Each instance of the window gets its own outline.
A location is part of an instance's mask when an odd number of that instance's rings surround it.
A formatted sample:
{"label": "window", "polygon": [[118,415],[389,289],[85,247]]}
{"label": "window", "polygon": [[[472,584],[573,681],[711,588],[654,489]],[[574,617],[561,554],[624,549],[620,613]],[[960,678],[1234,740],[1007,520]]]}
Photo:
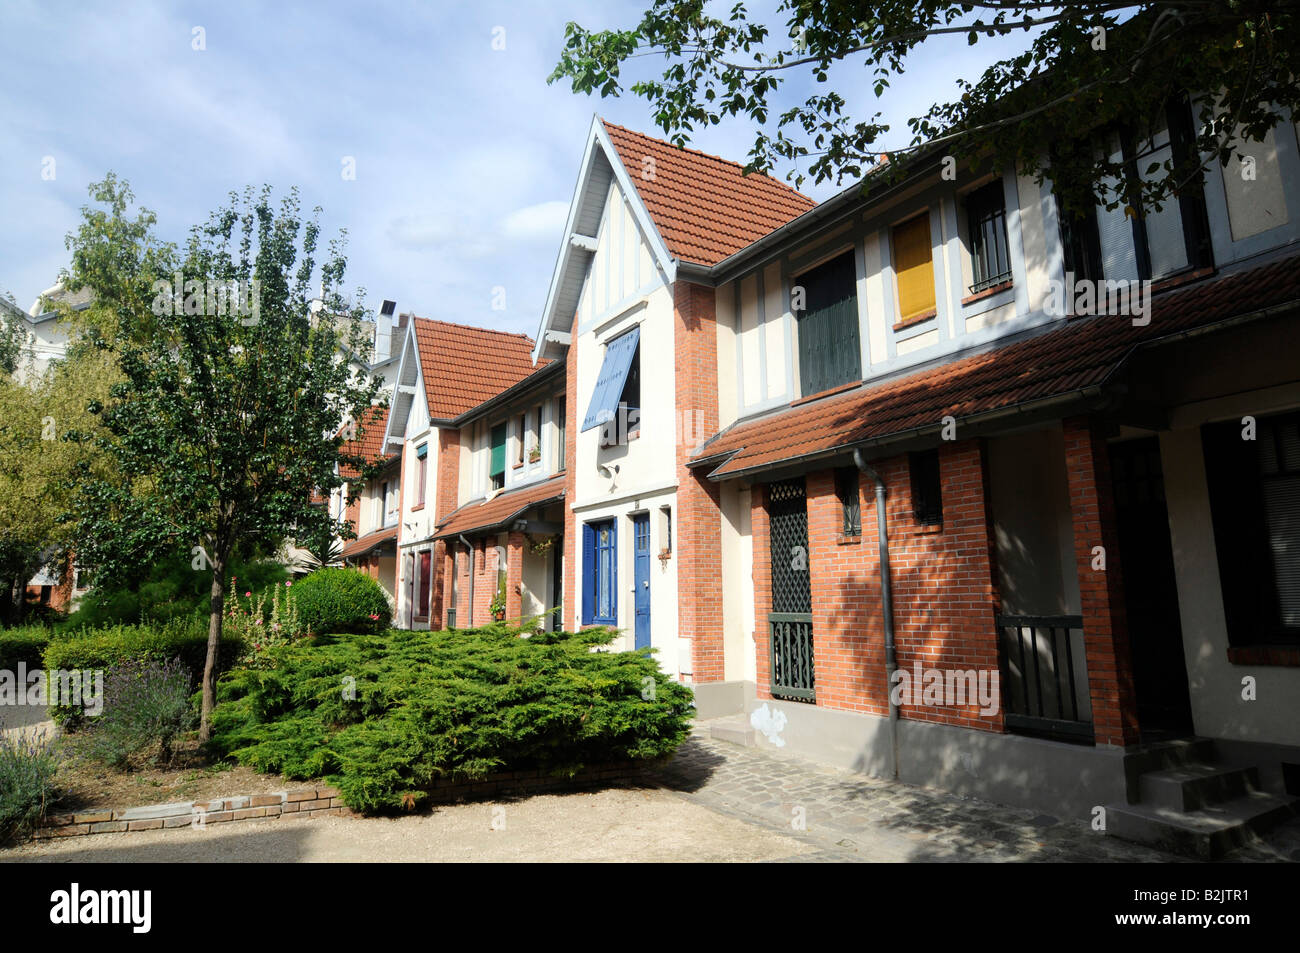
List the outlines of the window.
{"label": "window", "polygon": [[861,536],[861,511],[859,485],[859,471],[853,467],[836,468],[835,475],[836,493],[840,503],[842,516],[841,535],[848,537]]}
{"label": "window", "polygon": [[856,267],[853,253],[849,252],[798,276],[792,286],[792,308],[797,324],[800,387],[802,396],[809,396],[861,379],[861,359],[856,290]]}
{"label": "window", "polygon": [[614,519],[584,524],[583,573],[583,624],[617,624],[617,572],[616,525]]}
{"label": "window", "polygon": [[[1176,195],[1165,198],[1161,209],[1145,208],[1140,216],[1126,215],[1124,203],[1112,211],[1098,205],[1079,217],[1069,217],[1058,207],[1066,270],[1073,273],[1076,281],[1156,280],[1189,268],[1209,267],[1212,263],[1208,225],[1203,196],[1203,182],[1198,176]],[[1126,163],[1129,187],[1135,190],[1143,183],[1164,175],[1164,164],[1171,161],[1177,169],[1195,149],[1191,110],[1185,97],[1172,99],[1150,128],[1140,131],[1130,128],[1110,130],[1099,148],[1115,163]],[[1104,183],[1105,191],[1113,197],[1117,183],[1112,179]]]}
{"label": "window", "polygon": [[507,426],[504,422],[492,427],[490,434],[490,448],[489,477],[492,490],[499,489],[504,486],[505,478],[505,471]]}
{"label": "window", "polygon": [[917,524],[930,526],[941,525],[943,520],[940,475],[939,454],[938,449],[909,453],[909,467],[914,520]]}
{"label": "window", "polygon": [[389,492],[389,484],[386,480],[381,483],[379,495],[374,499],[374,526],[377,528],[382,528],[386,525],[387,517],[387,507]]}
{"label": "window", "polygon": [[[581,429],[583,433],[597,427],[604,427],[619,416],[619,405],[633,399],[639,412],[639,347],[640,327],[637,326],[607,343],[605,354]],[[638,364],[635,384],[628,387],[634,362]]]}
{"label": "window", "polygon": [[564,470],[566,466],[566,401],[564,396],[556,398],[555,415],[557,430],[557,470]]}
{"label": "window", "polygon": [[416,618],[421,621],[428,620],[431,585],[431,550],[424,550],[419,553],[418,570],[416,582],[418,592]]}
{"label": "window", "polygon": [[528,460],[530,464],[540,461],[541,455],[541,440],[543,408],[540,404],[533,412],[533,423],[529,433]]}
{"label": "window", "polygon": [[527,414],[522,414],[518,417],[517,424],[517,440],[515,466],[521,466],[525,460],[525,446],[527,438]]}
{"label": "window", "polygon": [[387,481],[385,485],[384,503],[385,507],[385,515],[384,526],[390,526],[396,525],[398,519],[399,497],[398,488],[395,481]]}
{"label": "window", "polygon": [[898,297],[898,324],[904,325],[935,316],[936,303],[929,220],[929,210],[894,228],[892,234],[893,269],[895,273]]}
{"label": "window", "polygon": [[672,523],[671,506],[665,505],[660,507],[660,525],[659,530],[662,543],[662,551],[665,553],[671,553],[673,545],[672,534]]}
{"label": "window", "polygon": [[1008,247],[1005,217],[1005,196],[1003,184],[1000,178],[974,191],[966,198],[966,211],[973,281],[969,290],[972,295],[1011,281],[1012,273]]}
{"label": "window", "polygon": [[641,400],[640,377],[639,344],[634,351],[628,374],[619,398],[618,432],[614,436],[616,442],[639,436],[640,426],[640,406]]}
{"label": "window", "polygon": [[1240,419],[1207,425],[1202,429],[1203,449],[1228,636],[1232,645],[1271,644],[1300,644],[1300,411],[1255,419],[1254,440]]}
{"label": "window", "polygon": [[417,455],[415,485],[415,505],[419,507],[425,504],[427,477],[427,460],[428,444],[421,444],[417,449]]}

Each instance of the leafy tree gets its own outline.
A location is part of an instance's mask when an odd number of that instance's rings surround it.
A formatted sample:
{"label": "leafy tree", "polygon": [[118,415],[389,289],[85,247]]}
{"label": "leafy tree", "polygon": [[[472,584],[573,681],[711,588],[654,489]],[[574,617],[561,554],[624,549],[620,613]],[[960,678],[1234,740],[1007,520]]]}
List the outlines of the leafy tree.
{"label": "leafy tree", "polygon": [[[102,440],[123,480],[84,479],[77,503],[79,557],[101,574],[127,575],[131,568],[182,548],[191,552],[195,570],[212,572],[208,648],[202,686],[200,739],[209,738],[228,567],[239,547],[275,544],[318,517],[310,499],[339,485],[340,423],[369,407],[379,384],[356,371],[345,355],[367,355],[369,346],[362,332],[363,305],[346,308],[339,292],[345,272],[344,235],[320,251],[318,216],[302,222],[296,190],[273,207],[269,188],[235,194],[202,225],[194,228],[182,252],[154,239],[151,216],[135,219],[142,228],[125,243],[113,228],[131,202],[130,189],[110,178],[92,187],[92,196],[109,207],[106,213],[88,209],[79,233],[69,238],[74,258],[68,288],[92,287],[105,321],[88,329],[88,338],[116,357],[124,377],[98,411],[109,436]],[[173,287],[174,272],[180,272],[182,287]],[[318,281],[320,308],[312,306]],[[239,297],[222,295],[242,287]]]}
{"label": "leafy tree", "polygon": [[27,332],[23,325],[22,313],[11,294],[6,292],[0,299],[0,376],[12,375],[15,371],[27,343]]}
{"label": "leafy tree", "polygon": [[[1025,52],[992,64],[977,80],[956,77],[961,96],[908,120],[910,140],[889,152],[896,159],[929,144],[955,156],[1033,172],[1041,182],[1048,168],[1066,206],[1078,210],[1098,196],[1109,205],[1155,204],[1197,178],[1200,156],[1166,161],[1146,184],[1124,180],[1122,166],[1092,149],[1071,144],[1097,128],[1121,123],[1141,133],[1167,101],[1188,91],[1200,95],[1197,149],[1226,163],[1243,149],[1241,137],[1257,140],[1283,118],[1276,105],[1294,111],[1300,103],[1300,6],[1291,0],[1188,0],[1184,2],[1126,2],[1122,0],[954,2],[950,0],[781,0],[775,15],[786,19],[780,26],[754,21],[742,2],[716,17],[705,0],[653,0],[639,24],[626,30],[592,31],[570,22],[564,48],[550,80],[569,79],[575,92],[623,93],[622,68],[634,58],[661,54],[668,62],[660,77],[639,78],[629,89],[649,102],[658,125],[681,146],[695,129],[735,115],[748,118],[758,127],[748,169],[767,173],[781,160],[811,163],[795,182],[861,177],[887,156],[881,144],[890,130],[858,87],[880,97],[905,71],[910,53],[929,40],[962,37],[969,43],[1016,32],[1027,36]],[[793,75],[811,79],[812,92],[802,103],[783,96],[783,83]],[[830,72],[842,63],[867,69],[863,82],[843,71]]]}

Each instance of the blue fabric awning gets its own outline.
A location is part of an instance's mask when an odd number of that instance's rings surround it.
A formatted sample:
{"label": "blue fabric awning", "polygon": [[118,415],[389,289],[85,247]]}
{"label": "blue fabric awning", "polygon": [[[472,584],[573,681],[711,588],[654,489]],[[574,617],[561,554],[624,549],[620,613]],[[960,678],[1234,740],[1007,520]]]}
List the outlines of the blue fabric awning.
{"label": "blue fabric awning", "polygon": [[582,427],[581,432],[603,425],[615,417],[629,370],[639,342],[639,325],[609,342],[606,352]]}

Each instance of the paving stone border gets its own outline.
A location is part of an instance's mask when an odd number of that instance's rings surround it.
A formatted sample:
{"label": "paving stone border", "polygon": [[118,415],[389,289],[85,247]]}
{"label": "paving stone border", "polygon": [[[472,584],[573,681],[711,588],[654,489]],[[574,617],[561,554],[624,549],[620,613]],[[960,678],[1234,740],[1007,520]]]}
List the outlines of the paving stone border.
{"label": "paving stone border", "polygon": [[229,797],[209,800],[176,802],[118,810],[104,809],[49,815],[33,835],[38,839],[110,833],[194,827],[199,828],[212,824],[256,818],[292,817],[351,816],[354,812],[345,806],[336,788],[318,787],[271,793]]}
{"label": "paving stone border", "polygon": [[[359,813],[345,806],[336,788],[324,786],[263,794],[246,795],[201,801],[183,801],[118,810],[104,809],[48,815],[34,833],[37,839],[193,827],[248,819],[335,816],[355,816]],[[668,758],[651,762],[618,762],[588,767],[571,777],[555,776],[538,769],[496,773],[475,780],[439,778],[427,790],[429,805],[506,796],[513,797],[643,782],[647,773],[664,768]]]}

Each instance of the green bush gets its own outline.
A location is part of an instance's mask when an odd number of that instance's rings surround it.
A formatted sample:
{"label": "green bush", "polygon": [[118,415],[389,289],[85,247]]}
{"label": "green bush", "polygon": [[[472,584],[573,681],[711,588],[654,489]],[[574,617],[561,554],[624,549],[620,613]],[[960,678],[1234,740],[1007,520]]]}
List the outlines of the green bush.
{"label": "green bush", "polygon": [[32,828],[42,815],[55,794],[54,777],[59,765],[59,757],[53,741],[40,732],[27,731],[19,733],[0,733],[0,843]]}
{"label": "green bush", "polygon": [[213,751],[264,771],[277,771],[293,779],[323,778],[340,788],[346,804],[363,812],[408,807],[424,798],[431,781],[441,776],[476,779],[492,772],[531,769],[570,774],[589,764],[661,757],[674,751],[689,732],[692,692],[664,675],[648,653],[599,651],[615,637],[610,629],[592,629],[577,633],[537,633],[526,639],[502,625],[462,632],[389,631],[381,635],[327,636],[277,647],[271,670],[236,670],[222,677],[214,717]]}
{"label": "green bush", "polygon": [[92,722],[89,752],[97,759],[110,766],[120,768],[127,766],[133,755],[157,747],[157,760],[161,763],[170,763],[173,741],[192,723],[193,709],[190,700],[191,676],[179,659],[162,663],[150,657],[123,661],[110,671],[105,681],[102,713]]}
{"label": "green bush", "polygon": [[341,568],[322,568],[294,582],[289,592],[296,611],[299,625],[307,632],[312,634],[373,633],[382,631],[391,624],[391,610],[383,589],[376,581],[361,571]]}
{"label": "green bush", "polygon": [[52,636],[51,629],[43,625],[29,625],[0,630],[0,670],[16,671],[19,662],[25,663],[29,670],[41,669],[43,654]]}
{"label": "green bush", "polygon": [[[62,634],[51,641],[45,651],[43,661],[46,670],[111,670],[124,663],[146,659],[163,662],[178,658],[193,682],[200,682],[206,660],[208,635],[206,627],[191,621],[177,621],[163,625],[119,625]],[[217,662],[221,671],[231,667],[243,654],[244,646],[239,637],[224,633]],[[51,705],[51,713],[57,722],[67,718],[73,711],[64,707]]]}
{"label": "green bush", "polygon": [[[68,631],[118,624],[154,623],[161,624],[176,621],[204,621],[210,614],[211,572],[194,570],[191,554],[187,551],[163,560],[148,569],[138,580],[97,581],[97,585],[82,597],[76,611],[71,613],[62,627]],[[252,560],[236,563],[229,571],[237,590],[259,592],[288,578],[287,570],[280,564],[267,560]]]}

